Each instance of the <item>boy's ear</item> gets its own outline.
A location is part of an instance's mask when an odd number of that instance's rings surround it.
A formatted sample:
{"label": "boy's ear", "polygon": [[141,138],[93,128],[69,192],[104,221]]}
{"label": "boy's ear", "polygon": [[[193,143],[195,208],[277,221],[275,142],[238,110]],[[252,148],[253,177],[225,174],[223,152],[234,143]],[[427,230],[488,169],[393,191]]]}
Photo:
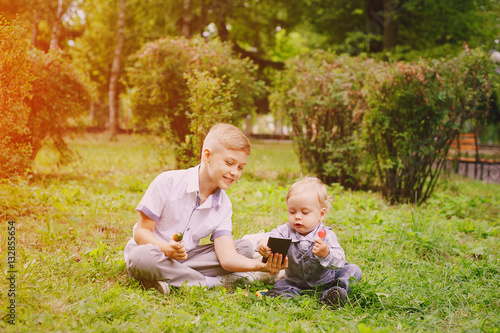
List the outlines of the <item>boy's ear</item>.
{"label": "boy's ear", "polygon": [[206,149],[203,150],[202,158],[202,162],[206,164],[209,164],[210,160],[211,154],[210,150],[206,148]]}

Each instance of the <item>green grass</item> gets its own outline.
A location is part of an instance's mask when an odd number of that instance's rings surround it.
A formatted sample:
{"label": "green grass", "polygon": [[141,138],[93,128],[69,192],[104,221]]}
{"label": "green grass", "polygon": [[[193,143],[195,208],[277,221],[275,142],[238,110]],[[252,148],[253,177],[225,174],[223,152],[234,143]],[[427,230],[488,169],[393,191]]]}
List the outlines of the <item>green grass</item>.
{"label": "green grass", "polygon": [[[7,286],[7,221],[15,220],[17,260],[16,326],[7,323],[8,294],[2,289],[0,330],[8,332],[60,331],[107,332],[335,332],[500,332],[500,220],[500,185],[482,183],[457,177],[444,178],[429,201],[420,207],[406,205],[390,206],[376,193],[346,191],[339,186],[330,186],[329,191],[336,198],[325,222],[335,230],[350,262],[357,263],[363,271],[363,278],[350,295],[350,304],[338,310],[323,307],[312,292],[293,300],[259,300],[252,294],[266,285],[239,285],[233,289],[179,288],[166,298],[153,291],[146,291],[126,275],[122,252],[137,218],[135,207],[152,179],[159,173],[174,166],[170,156],[160,158],[155,155],[155,140],[138,136],[120,136],[117,142],[107,142],[104,136],[91,135],[71,140],[70,145],[81,157],[71,164],[58,167],[56,154],[49,147],[42,150],[36,161],[36,173],[29,179],[0,183],[2,226],[0,233],[0,278]],[[301,174],[290,144],[255,142],[244,177],[228,191],[234,206],[234,235],[238,237],[261,230],[269,230],[286,221],[284,197],[289,186]]]}

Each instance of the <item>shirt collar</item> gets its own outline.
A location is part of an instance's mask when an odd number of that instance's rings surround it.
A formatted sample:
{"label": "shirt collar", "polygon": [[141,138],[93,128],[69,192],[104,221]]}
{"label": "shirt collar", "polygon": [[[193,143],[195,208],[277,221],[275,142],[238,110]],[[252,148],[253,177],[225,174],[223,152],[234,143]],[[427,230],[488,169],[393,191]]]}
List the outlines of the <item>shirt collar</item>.
{"label": "shirt collar", "polygon": [[321,221],[316,229],[315,229],[305,236],[302,235],[295,230],[294,230],[291,228],[290,227],[292,243],[293,242],[297,242],[303,240],[308,240],[314,242],[314,239],[318,237],[318,231],[323,228],[323,224]]}
{"label": "shirt collar", "polygon": [[[199,198],[199,171],[200,165],[187,169],[187,185],[186,192],[191,193],[196,192]],[[205,203],[200,206],[202,208],[215,208],[220,205],[221,198],[222,198],[221,194],[222,190],[218,187],[215,192],[210,195],[205,202]],[[208,207],[207,202],[211,202],[209,206]],[[211,201],[210,200],[211,197]]]}
{"label": "shirt collar", "polygon": [[198,166],[190,168],[187,171],[187,185],[186,192],[189,193],[195,192],[199,192],[199,169],[200,165],[198,165]]}

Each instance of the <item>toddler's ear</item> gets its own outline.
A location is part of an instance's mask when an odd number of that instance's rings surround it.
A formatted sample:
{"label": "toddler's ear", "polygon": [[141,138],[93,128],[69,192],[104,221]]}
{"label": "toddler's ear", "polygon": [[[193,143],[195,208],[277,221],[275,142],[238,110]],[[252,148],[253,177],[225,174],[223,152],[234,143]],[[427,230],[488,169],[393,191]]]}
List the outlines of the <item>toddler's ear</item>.
{"label": "toddler's ear", "polygon": [[326,207],[323,207],[320,212],[320,219],[322,222],[324,218],[325,218],[327,210]]}

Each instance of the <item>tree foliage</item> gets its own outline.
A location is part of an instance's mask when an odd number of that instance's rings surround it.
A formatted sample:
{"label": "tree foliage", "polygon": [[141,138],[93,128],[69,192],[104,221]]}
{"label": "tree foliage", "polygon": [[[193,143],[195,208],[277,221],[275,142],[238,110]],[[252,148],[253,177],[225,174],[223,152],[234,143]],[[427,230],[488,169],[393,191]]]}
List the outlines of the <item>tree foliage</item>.
{"label": "tree foliage", "polygon": [[211,74],[207,71],[201,72],[194,70],[193,72],[184,74],[189,91],[188,103],[190,111],[187,114],[190,124],[189,129],[191,134],[186,136],[186,141],[178,147],[177,159],[180,167],[186,168],[198,164],[202,153],[203,142],[211,127],[218,123],[230,123],[234,121],[233,114],[233,99],[236,97],[233,92],[234,88],[234,84],[233,79],[229,79],[227,83],[224,81],[225,77],[217,77],[217,72]]}
{"label": "tree foliage", "polygon": [[[192,134],[190,127],[193,102],[189,100],[190,93],[185,74],[192,75],[195,71],[202,72],[207,72],[209,77],[222,79],[224,83],[231,87],[233,93],[231,119],[235,120],[253,111],[255,107],[255,100],[263,91],[263,83],[255,78],[256,66],[248,59],[242,59],[233,53],[230,44],[214,40],[206,42],[202,39],[194,38],[189,40],[184,38],[165,38],[146,44],[135,56],[134,66],[127,69],[129,90],[127,97],[139,126],[144,126],[165,137],[175,146],[180,146]],[[213,112],[204,107],[203,112]],[[181,162],[181,155],[176,160]]]}
{"label": "tree foliage", "polygon": [[30,57],[34,79],[32,89],[33,96],[29,104],[30,112],[27,125],[30,130],[29,139],[33,148],[31,159],[33,160],[47,139],[51,140],[59,152],[62,161],[70,157],[70,152],[64,140],[64,136],[69,127],[77,126],[84,115],[88,112],[90,96],[87,83],[84,77],[78,72],[74,68],[61,51],[51,51],[47,53],[33,49]]}
{"label": "tree foliage", "polygon": [[18,21],[9,22],[3,19],[0,22],[1,45],[0,60],[0,115],[0,129],[2,134],[0,142],[0,161],[1,167],[0,177],[8,176],[25,173],[47,139],[51,139],[60,153],[63,160],[69,158],[70,152],[65,143],[63,137],[69,126],[75,126],[83,113],[87,111],[89,95],[85,81],[80,74],[76,72],[68,60],[58,51],[51,51],[47,53],[36,49],[30,50],[29,43],[24,30]]}
{"label": "tree foliage", "polygon": [[[494,38],[498,38],[498,15],[499,5],[498,1],[479,0],[475,1],[463,0],[459,1],[445,0],[434,1],[424,0],[359,0],[347,2],[336,0],[311,0],[303,3],[303,19],[311,29],[317,33],[326,37],[326,41],[321,47],[325,48],[330,47],[334,49],[354,55],[364,52],[376,53],[381,52],[396,52],[398,57],[406,59],[406,51],[418,50],[420,54],[436,48],[440,49],[435,56],[446,56],[451,50],[455,56],[464,41],[475,47],[485,45],[492,46]],[[446,49],[441,47],[447,45]]]}
{"label": "tree foliage", "polygon": [[31,89],[32,76],[30,72],[30,64],[27,58],[29,47],[29,42],[25,37],[25,31],[19,22],[6,20],[0,16],[0,178],[17,174],[23,174],[29,165],[31,153],[31,144],[21,139],[29,133],[27,126],[29,112],[29,108],[26,102],[31,96]]}

